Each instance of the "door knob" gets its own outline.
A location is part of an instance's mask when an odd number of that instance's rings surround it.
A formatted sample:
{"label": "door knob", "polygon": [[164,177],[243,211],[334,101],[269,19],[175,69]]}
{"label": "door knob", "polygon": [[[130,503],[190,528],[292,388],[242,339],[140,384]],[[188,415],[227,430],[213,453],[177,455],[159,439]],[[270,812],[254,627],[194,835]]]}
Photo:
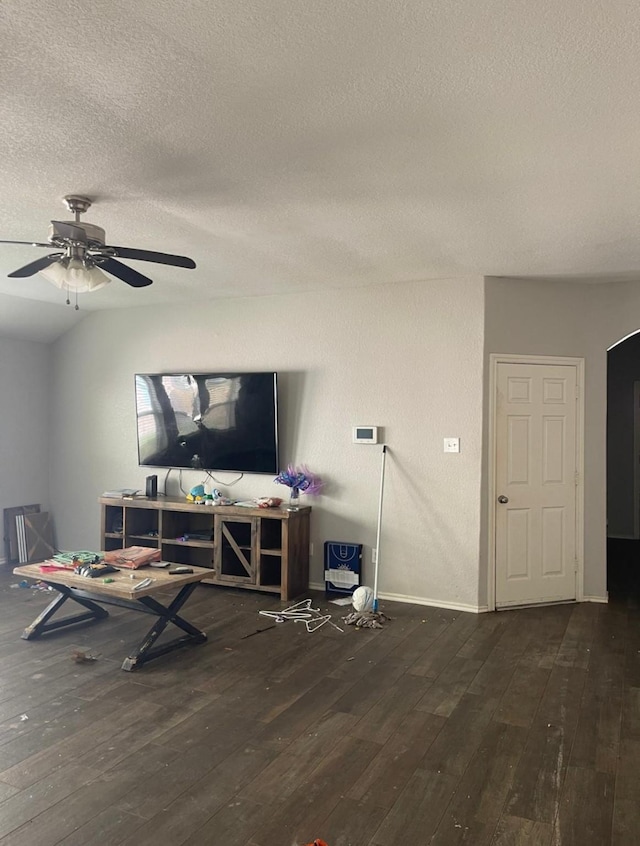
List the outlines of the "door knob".
{"label": "door knob", "polygon": [[508,497],[504,495],[500,495],[499,497],[498,495],[498,501],[499,503],[504,504],[508,503],[509,501]]}

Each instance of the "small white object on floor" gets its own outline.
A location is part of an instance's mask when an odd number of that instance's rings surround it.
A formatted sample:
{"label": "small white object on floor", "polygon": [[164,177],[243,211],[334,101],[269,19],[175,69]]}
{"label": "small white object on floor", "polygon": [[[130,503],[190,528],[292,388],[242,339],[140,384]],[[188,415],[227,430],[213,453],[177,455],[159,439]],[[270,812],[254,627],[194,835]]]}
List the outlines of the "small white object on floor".
{"label": "small white object on floor", "polygon": [[373,610],[374,596],[373,590],[369,587],[365,586],[357,587],[352,596],[352,603],[355,611],[363,613],[368,612]]}

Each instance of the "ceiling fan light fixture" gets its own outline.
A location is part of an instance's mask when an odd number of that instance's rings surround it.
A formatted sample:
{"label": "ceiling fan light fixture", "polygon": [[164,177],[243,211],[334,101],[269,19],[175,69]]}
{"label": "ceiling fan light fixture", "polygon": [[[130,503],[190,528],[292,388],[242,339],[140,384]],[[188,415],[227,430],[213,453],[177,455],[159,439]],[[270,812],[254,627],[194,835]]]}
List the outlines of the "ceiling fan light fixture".
{"label": "ceiling fan light fixture", "polygon": [[68,261],[67,265],[60,261],[54,262],[48,267],[40,271],[41,275],[58,288],[81,293],[95,291],[107,285],[111,280],[96,266],[86,267],[81,260],[73,258]]}
{"label": "ceiling fan light fixture", "polygon": [[98,290],[112,280],[104,271],[133,288],[142,288],[152,284],[152,279],[124,263],[118,259],[130,259],[195,270],[196,262],[187,256],[121,246],[110,246],[105,243],[105,233],[102,228],[80,220],[80,216],[92,206],[91,198],[78,195],[66,195],[63,202],[76,218],[72,221],[51,220],[48,243],[30,241],[0,240],[0,244],[7,243],[50,249],[58,251],[31,262],[8,274],[12,278],[24,279],[39,273],[58,288],[67,290],[67,302],[72,291],[76,294]]}

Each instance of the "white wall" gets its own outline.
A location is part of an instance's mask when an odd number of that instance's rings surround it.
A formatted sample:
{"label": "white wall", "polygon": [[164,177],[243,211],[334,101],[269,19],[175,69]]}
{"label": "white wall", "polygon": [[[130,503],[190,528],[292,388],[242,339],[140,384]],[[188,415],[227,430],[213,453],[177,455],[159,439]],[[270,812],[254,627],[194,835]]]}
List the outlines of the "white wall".
{"label": "white wall", "polygon": [[[380,557],[380,592],[475,609],[478,603],[481,479],[484,280],[475,277],[340,291],[207,302],[181,308],[172,306],[93,313],[53,345],[54,379],[52,486],[61,547],[94,549],[99,543],[99,494],[108,487],[143,487],[148,470],[137,465],[133,385],[133,373],[158,371],[277,370],[280,380],[282,462],[305,462],[327,482],[325,495],[312,500],[312,582],[323,581],[322,544],[326,539],[365,543],[365,582],[371,584],[370,547],[375,543],[381,448],[351,444],[351,427],[355,424],[381,425],[389,447]],[[287,493],[266,476],[251,475],[226,492],[237,498]],[[443,454],[443,437],[461,437],[461,454]],[[184,473],[184,489],[201,480],[201,473]],[[178,495],[177,476],[173,472],[168,493]]]}
{"label": "white wall", "polygon": [[[389,451],[381,552],[381,591],[429,601],[475,607],[486,603],[486,457],[482,459],[483,379],[483,330],[486,339],[484,365],[490,352],[582,356],[586,358],[585,555],[585,593],[592,596],[606,595],[606,348],[640,327],[640,287],[632,282],[589,286],[568,283],[488,279],[469,278],[340,292],[210,302],[177,310],[173,307],[93,313],[53,345],[0,338],[0,392],[3,424],[0,445],[0,508],[35,501],[53,510],[61,547],[94,549],[99,541],[98,494],[107,487],[142,486],[148,471],[138,467],[134,432],[133,373],[156,370],[274,369],[280,371],[283,461],[304,461],[327,479],[327,492],[314,505],[312,581],[322,581],[322,543],[328,539],[366,543],[365,580],[371,581],[370,548],[375,541],[380,459],[379,448],[352,446],[349,433],[354,422],[383,426]],[[250,475],[228,493],[240,497],[284,493],[267,477]],[[459,456],[442,453],[442,437],[460,435],[463,450]],[[184,488],[200,480],[196,473],[185,474]],[[178,494],[176,476],[171,474],[169,493]]]}
{"label": "white wall", "polygon": [[[3,508],[40,502],[43,511],[49,509],[49,417],[51,406],[50,383],[50,358],[48,345],[36,342],[5,338],[0,338],[0,514]],[[0,559],[4,559],[4,543],[0,549]]]}

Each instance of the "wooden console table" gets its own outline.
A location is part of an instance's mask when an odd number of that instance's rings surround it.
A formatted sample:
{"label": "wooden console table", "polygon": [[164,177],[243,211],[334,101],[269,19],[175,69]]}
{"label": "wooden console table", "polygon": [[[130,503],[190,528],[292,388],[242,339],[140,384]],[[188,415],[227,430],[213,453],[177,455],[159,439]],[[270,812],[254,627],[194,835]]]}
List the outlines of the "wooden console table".
{"label": "wooden console table", "polygon": [[[207,635],[196,628],[178,613],[193,591],[209,572],[200,568],[193,568],[194,572],[190,574],[171,575],[159,568],[145,567],[135,571],[122,571],[108,574],[110,581],[106,583],[102,578],[91,579],[68,571],[42,572],[38,563],[15,567],[13,571],[17,576],[43,582],[58,591],[58,595],[22,634],[23,639],[32,640],[54,631],[81,623],[97,622],[110,616],[102,605],[112,605],[153,615],[157,620],[138,646],[123,662],[122,669],[128,671],[135,670],[152,659],[188,644],[198,644],[207,641]],[[186,634],[159,646],[153,646],[170,621]],[[55,620],[51,619],[68,599],[85,608],[84,612]],[[153,594],[170,589],[180,589],[169,605],[163,605]],[[135,585],[150,577],[153,582],[147,587],[137,589]]]}
{"label": "wooden console table", "polygon": [[310,507],[302,507],[295,511],[278,508],[198,505],[180,498],[162,497],[151,499],[145,497],[121,498],[101,497],[101,548],[107,551],[135,545],[161,549],[162,560],[205,568],[209,571],[204,583],[245,588],[277,594],[285,602],[307,592],[309,575]]}

